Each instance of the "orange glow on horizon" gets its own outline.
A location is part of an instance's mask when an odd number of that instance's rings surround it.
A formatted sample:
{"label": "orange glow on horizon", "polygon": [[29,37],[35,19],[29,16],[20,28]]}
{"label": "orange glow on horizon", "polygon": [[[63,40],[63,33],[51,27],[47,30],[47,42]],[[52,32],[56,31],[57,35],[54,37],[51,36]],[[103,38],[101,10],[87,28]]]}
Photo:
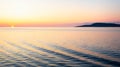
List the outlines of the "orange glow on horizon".
{"label": "orange glow on horizon", "polygon": [[11,28],[14,28],[16,26],[12,25],[11,24]]}
{"label": "orange glow on horizon", "polygon": [[60,26],[66,26],[66,24],[68,24],[67,26],[71,25],[72,24],[82,23],[95,22],[120,22],[120,15],[119,13],[120,9],[117,8],[119,5],[120,0],[113,0],[109,1],[101,0],[95,0],[91,1],[87,0],[71,0],[67,1],[63,0],[9,0],[3,1],[5,0],[0,0],[0,26],[9,26],[13,25],[20,26]]}

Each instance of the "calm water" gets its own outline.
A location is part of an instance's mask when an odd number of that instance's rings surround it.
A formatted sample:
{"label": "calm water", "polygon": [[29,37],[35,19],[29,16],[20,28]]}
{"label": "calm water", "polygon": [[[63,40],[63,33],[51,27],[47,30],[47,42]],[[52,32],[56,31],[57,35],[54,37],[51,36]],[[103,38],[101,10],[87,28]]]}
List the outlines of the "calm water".
{"label": "calm water", "polygon": [[0,28],[0,67],[120,67],[120,28]]}

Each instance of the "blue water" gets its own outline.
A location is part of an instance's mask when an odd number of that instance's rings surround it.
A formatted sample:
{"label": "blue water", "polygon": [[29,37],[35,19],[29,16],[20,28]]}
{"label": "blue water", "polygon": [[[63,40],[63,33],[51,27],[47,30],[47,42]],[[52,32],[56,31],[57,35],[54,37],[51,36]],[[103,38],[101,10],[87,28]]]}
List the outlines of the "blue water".
{"label": "blue water", "polygon": [[0,28],[0,67],[120,67],[120,35],[119,37],[120,32],[120,28]]}

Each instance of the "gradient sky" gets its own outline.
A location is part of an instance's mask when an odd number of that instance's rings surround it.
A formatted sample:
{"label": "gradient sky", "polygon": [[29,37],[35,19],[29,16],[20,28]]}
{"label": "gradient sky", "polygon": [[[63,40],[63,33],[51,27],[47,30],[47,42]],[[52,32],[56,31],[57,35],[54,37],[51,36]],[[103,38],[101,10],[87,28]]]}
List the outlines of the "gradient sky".
{"label": "gradient sky", "polygon": [[34,26],[71,26],[77,24],[92,22],[120,22],[120,0],[0,0],[0,26]]}

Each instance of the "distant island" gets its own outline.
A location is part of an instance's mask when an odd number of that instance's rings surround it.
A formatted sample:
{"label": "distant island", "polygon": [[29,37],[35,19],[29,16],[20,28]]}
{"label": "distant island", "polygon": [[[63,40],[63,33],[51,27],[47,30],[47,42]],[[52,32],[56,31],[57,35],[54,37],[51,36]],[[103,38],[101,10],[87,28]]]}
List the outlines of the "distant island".
{"label": "distant island", "polygon": [[87,25],[75,26],[78,27],[120,27],[120,24],[110,23],[92,23],[94,24]]}

